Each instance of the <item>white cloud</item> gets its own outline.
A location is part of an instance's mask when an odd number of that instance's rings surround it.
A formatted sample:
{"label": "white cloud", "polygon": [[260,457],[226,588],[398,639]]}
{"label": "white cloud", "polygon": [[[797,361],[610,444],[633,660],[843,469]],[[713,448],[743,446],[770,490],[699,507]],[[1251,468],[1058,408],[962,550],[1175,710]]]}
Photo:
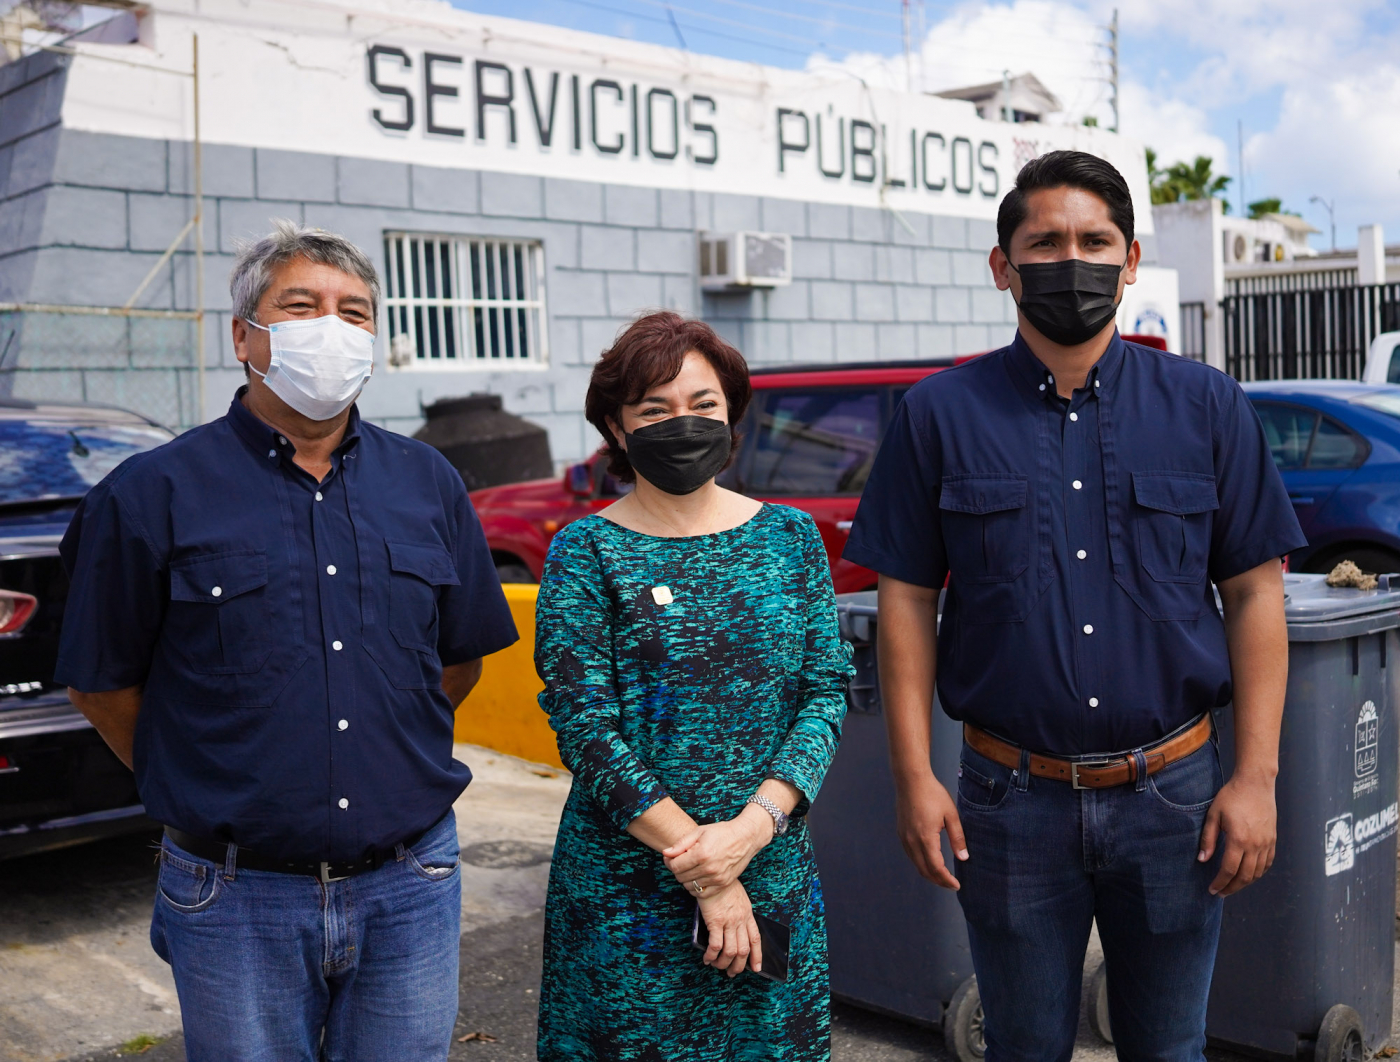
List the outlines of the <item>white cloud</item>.
{"label": "white cloud", "polygon": [[1354,245],[1357,225],[1380,221],[1387,226],[1389,242],[1400,240],[1400,66],[1393,64],[1327,82],[1310,82],[1285,91],[1277,127],[1250,139],[1245,151],[1249,195],[1279,194],[1292,206],[1304,211],[1317,227],[1326,229],[1326,212],[1307,204],[1311,194],[1335,201],[1339,246]]}
{"label": "white cloud", "polygon": [[1281,101],[1275,128],[1252,134],[1244,148],[1248,199],[1277,195],[1322,227],[1326,215],[1307,205],[1309,195],[1336,196],[1339,245],[1354,243],[1356,223],[1386,222],[1392,242],[1400,238],[1400,64],[1400,32],[1384,14],[1392,0],[1016,0],[1006,3],[969,0],[931,28],[909,72],[902,57],[854,53],[839,62],[815,55],[809,67],[840,66],[872,82],[901,89],[908,83],[930,91],[997,80],[1004,70],[1035,73],[1066,105],[1051,121],[1078,123],[1087,114],[1110,123],[1103,29],[1116,7],[1124,34],[1159,41],[1160,69],[1125,69],[1119,93],[1123,133],[1154,148],[1163,164],[1205,155],[1214,160],[1216,172],[1234,175],[1238,168],[1232,135],[1227,143],[1215,130],[1233,128],[1235,117],[1277,92]]}
{"label": "white cloud", "polygon": [[1213,158],[1215,173],[1231,172],[1229,149],[1223,140],[1209,131],[1209,116],[1203,109],[1190,103],[1154,92],[1138,81],[1130,80],[1121,85],[1121,123],[1125,133],[1151,147],[1157,152],[1160,164],[1164,167],[1175,161],[1190,161],[1201,155]]}

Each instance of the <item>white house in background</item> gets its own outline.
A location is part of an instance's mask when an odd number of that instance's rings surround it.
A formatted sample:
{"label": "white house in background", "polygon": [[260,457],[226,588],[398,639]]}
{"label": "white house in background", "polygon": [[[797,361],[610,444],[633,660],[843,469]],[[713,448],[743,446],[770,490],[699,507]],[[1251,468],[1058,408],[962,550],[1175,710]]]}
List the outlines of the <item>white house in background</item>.
{"label": "white house in background", "polygon": [[1369,225],[1358,228],[1358,250],[1320,253],[1308,246],[1306,237],[1318,231],[1294,215],[1272,214],[1256,219],[1224,215],[1220,199],[1207,199],[1152,206],[1151,211],[1157,235],[1160,267],[1176,270],[1179,278],[1179,299],[1184,308],[1199,303],[1204,317],[1204,352],[1208,363],[1224,369],[1224,339],[1219,303],[1228,293],[1290,286],[1292,276],[1303,273],[1329,273],[1337,283],[1371,285],[1400,279],[1400,247],[1386,249],[1381,225]]}
{"label": "white house in background", "polygon": [[979,116],[987,121],[1040,122],[1044,116],[1063,110],[1062,102],[1032,73],[1026,73],[985,84],[942,91],[934,94],[943,98],[972,102]]}

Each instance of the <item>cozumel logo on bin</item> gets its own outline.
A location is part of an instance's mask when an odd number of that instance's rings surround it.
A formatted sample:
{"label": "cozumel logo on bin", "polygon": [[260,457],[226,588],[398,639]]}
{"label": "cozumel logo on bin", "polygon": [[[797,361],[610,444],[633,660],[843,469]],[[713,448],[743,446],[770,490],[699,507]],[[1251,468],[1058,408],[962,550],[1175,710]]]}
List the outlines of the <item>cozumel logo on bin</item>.
{"label": "cozumel logo on bin", "polygon": [[1329,820],[1325,826],[1325,872],[1328,877],[1354,867],[1356,856],[1367,851],[1395,834],[1400,820],[1400,803],[1393,803],[1380,811],[1357,820],[1349,812]]}
{"label": "cozumel logo on bin", "polygon": [[1354,744],[1354,767],[1356,780],[1353,785],[1353,796],[1357,796],[1379,789],[1379,779],[1377,775],[1378,759],[1378,714],[1374,701],[1368,700],[1360,708],[1355,729]]}
{"label": "cozumel logo on bin", "polygon": [[1350,812],[1327,821],[1325,828],[1325,872],[1328,877],[1350,869],[1354,866],[1355,857],[1352,825],[1353,818]]}

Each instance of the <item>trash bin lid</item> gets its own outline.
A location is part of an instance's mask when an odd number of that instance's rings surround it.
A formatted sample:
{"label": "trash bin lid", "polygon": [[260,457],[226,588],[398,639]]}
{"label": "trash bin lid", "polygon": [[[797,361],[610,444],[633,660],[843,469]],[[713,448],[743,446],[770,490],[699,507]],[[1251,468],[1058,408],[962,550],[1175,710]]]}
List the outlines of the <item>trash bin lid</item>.
{"label": "trash bin lid", "polygon": [[1387,577],[1380,588],[1372,590],[1327,586],[1325,575],[1285,573],[1285,615],[1290,641],[1327,641],[1373,633],[1400,626],[1400,580],[1392,589]]}

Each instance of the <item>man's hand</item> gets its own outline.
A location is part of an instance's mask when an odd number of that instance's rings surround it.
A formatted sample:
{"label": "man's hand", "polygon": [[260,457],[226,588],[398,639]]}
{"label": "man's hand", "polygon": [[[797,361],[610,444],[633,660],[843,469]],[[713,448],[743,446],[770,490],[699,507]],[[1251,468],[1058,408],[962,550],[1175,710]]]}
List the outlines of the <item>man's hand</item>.
{"label": "man's hand", "polygon": [[748,967],[759,973],[761,969],[762,957],[760,936],[748,895],[742,884],[736,881],[725,888],[718,890],[706,889],[706,895],[698,900],[701,916],[709,932],[709,944],[703,958],[704,963],[725,971],[732,979]]}
{"label": "man's hand", "polygon": [[753,805],[747,805],[740,815],[728,821],[698,826],[674,845],[663,850],[662,854],[667,867],[688,891],[693,891],[692,884],[698,882],[707,892],[712,888],[723,889],[737,880],[752,859],[773,837],[773,822],[768,813]]}
{"label": "man's hand", "polygon": [[1218,793],[1208,812],[1202,832],[1198,861],[1205,862],[1213,857],[1221,832],[1226,838],[1220,870],[1208,889],[1212,895],[1230,896],[1257,880],[1272,866],[1275,855],[1277,816],[1273,781],[1246,781],[1236,774]]}
{"label": "man's hand", "polygon": [[969,856],[963,831],[954,800],[930,771],[923,783],[901,786],[897,797],[896,816],[897,830],[905,852],[921,875],[936,885],[956,891],[961,886],[945,863],[941,850],[940,833],[946,829],[956,859],[964,862]]}

